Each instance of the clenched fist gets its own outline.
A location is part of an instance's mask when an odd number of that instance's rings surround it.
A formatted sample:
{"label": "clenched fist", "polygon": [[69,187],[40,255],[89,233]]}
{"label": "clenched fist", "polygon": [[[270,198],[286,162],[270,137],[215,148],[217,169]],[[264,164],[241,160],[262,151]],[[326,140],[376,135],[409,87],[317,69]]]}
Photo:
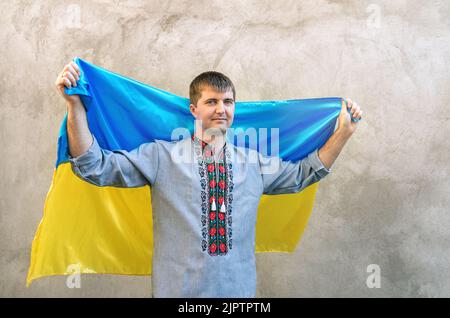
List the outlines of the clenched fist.
{"label": "clenched fist", "polygon": [[[342,105],[340,114],[338,118],[338,129],[343,132],[351,136],[355,131],[358,125],[358,121],[361,120],[363,112],[357,103],[345,97],[342,101]],[[357,121],[352,121],[352,118],[359,120]]]}
{"label": "clenched fist", "polygon": [[80,97],[77,95],[69,95],[65,94],[64,89],[65,87],[69,88],[77,86],[77,82],[80,77],[80,70],[78,66],[75,62],[71,61],[71,62],[64,66],[63,70],[61,72],[58,76],[55,82],[56,87],[58,91],[67,102],[71,104],[81,103]]}

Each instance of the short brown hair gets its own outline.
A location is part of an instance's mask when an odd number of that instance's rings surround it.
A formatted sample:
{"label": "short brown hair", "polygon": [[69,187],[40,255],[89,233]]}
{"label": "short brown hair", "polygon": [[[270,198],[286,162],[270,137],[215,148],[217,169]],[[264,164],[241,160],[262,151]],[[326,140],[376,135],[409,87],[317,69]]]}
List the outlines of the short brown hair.
{"label": "short brown hair", "polygon": [[205,86],[209,86],[220,92],[225,92],[231,89],[233,93],[233,99],[235,100],[236,93],[234,85],[230,79],[225,75],[219,72],[213,71],[208,71],[202,73],[196,77],[194,79],[191,83],[189,92],[190,98],[190,104],[196,105],[201,96],[201,91]]}

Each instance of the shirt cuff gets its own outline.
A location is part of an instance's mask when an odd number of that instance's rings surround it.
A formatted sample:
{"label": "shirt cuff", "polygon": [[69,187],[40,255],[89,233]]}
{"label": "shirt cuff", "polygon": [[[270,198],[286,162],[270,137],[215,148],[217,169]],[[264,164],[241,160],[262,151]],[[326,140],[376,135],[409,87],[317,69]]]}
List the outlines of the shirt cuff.
{"label": "shirt cuff", "polygon": [[101,156],[101,150],[99,145],[96,139],[92,133],[91,133],[93,140],[89,148],[82,154],[76,157],[71,156],[69,151],[68,156],[69,160],[74,166],[79,167],[92,162],[96,160]]}
{"label": "shirt cuff", "polygon": [[322,177],[329,174],[331,171],[331,167],[330,169],[326,168],[320,159],[318,153],[318,149],[314,150],[316,151],[311,152],[308,156],[308,158],[314,171],[318,172]]}

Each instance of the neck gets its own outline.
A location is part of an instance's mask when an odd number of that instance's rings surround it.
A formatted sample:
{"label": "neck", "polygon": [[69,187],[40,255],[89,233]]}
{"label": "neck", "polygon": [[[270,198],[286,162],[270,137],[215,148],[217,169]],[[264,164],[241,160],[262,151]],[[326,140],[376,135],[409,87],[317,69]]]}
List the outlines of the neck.
{"label": "neck", "polygon": [[213,147],[214,151],[222,149],[226,141],[226,132],[212,134],[208,134],[204,132],[200,131],[195,131],[195,136]]}

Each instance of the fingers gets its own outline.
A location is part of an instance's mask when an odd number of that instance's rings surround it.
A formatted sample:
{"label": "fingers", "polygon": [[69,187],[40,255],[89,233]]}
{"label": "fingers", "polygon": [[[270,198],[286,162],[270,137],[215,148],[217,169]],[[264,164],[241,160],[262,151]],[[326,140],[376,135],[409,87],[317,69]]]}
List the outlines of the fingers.
{"label": "fingers", "polygon": [[71,61],[70,64],[76,71],[78,74],[79,76],[81,73],[81,69],[80,71],[79,67],[75,62]]}
{"label": "fingers", "polygon": [[352,103],[354,102],[350,99],[348,99],[348,108],[350,108],[350,113],[353,115],[356,110],[356,103]]}
{"label": "fingers", "polygon": [[351,99],[347,98],[343,98],[343,100],[345,103],[347,110],[349,110],[351,113],[352,109],[352,103]]}
{"label": "fingers", "polygon": [[62,82],[67,88],[71,88],[72,85],[71,82],[68,78],[64,77],[62,78]]}
{"label": "fingers", "polygon": [[73,74],[70,72],[66,71],[65,74],[65,78],[69,79],[72,86],[76,87],[77,86],[76,81],[77,81]]}
{"label": "fingers", "polygon": [[72,61],[69,63],[64,67],[62,72],[58,77],[56,81],[56,85],[58,86],[63,85],[67,87],[68,88],[75,87],[77,86],[77,82],[80,78],[81,71],[80,70],[78,66],[75,62]]}
{"label": "fingers", "polygon": [[79,75],[78,73],[72,65],[68,65],[67,67],[67,71],[69,71],[72,76],[77,80],[79,80]]}
{"label": "fingers", "polygon": [[351,112],[353,116],[354,118],[355,116],[355,114],[360,110],[358,105],[354,102],[352,102]]}
{"label": "fingers", "polygon": [[360,119],[361,119],[363,114],[363,111],[361,111],[354,117]]}
{"label": "fingers", "polygon": [[357,121],[361,120],[363,112],[357,103],[352,101],[350,98],[343,98],[343,104],[344,106],[344,101],[348,111],[352,115],[349,117],[353,120],[352,121],[358,122]]}
{"label": "fingers", "polygon": [[346,98],[343,100],[345,100],[347,104],[347,108],[351,114],[353,118],[358,118],[360,119],[362,115],[362,112],[359,106],[356,102],[353,102],[350,98]]}

